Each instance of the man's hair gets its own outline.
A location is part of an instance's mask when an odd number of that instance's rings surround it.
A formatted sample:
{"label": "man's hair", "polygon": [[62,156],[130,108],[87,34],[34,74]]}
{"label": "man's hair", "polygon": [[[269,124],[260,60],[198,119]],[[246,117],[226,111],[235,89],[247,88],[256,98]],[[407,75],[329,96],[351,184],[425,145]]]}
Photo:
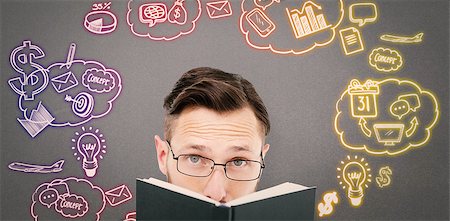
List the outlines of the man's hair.
{"label": "man's hair", "polygon": [[240,75],[225,72],[217,69],[206,67],[199,67],[184,73],[174,86],[170,94],[165,98],[163,107],[166,111],[165,116],[165,139],[171,139],[171,124],[179,115],[182,111],[188,107],[199,106],[204,107],[219,113],[224,113],[240,109],[247,106],[252,109],[256,117],[260,122],[262,126],[262,131],[265,136],[270,132],[270,123],[268,114],[265,106],[252,84]]}

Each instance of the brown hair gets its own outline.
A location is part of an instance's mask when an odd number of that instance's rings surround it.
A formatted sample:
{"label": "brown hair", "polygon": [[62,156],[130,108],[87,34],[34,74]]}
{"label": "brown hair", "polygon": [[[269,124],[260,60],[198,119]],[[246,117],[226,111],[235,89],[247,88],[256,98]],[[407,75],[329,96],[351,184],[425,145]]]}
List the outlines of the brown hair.
{"label": "brown hair", "polygon": [[171,139],[171,123],[185,108],[193,106],[201,106],[215,111],[219,113],[223,113],[240,109],[248,105],[253,111],[257,119],[261,122],[264,136],[268,134],[270,130],[270,123],[267,111],[262,100],[251,83],[238,74],[227,73],[217,69],[206,67],[199,67],[191,70],[183,74],[177,82],[169,95],[165,98],[163,107],[166,109],[165,124],[165,135],[166,139]]}

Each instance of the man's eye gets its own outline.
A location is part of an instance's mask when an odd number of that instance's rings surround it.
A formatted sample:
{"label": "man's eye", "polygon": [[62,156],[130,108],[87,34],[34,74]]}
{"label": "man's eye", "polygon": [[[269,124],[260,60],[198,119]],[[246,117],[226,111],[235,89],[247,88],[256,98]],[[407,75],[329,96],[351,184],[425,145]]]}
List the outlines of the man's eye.
{"label": "man's eye", "polygon": [[194,164],[196,164],[200,162],[201,158],[201,157],[194,155],[190,155],[192,156],[188,156],[189,161]]}
{"label": "man's eye", "polygon": [[241,167],[246,165],[246,160],[236,159],[238,160],[233,160],[232,163],[232,165],[237,167]]}

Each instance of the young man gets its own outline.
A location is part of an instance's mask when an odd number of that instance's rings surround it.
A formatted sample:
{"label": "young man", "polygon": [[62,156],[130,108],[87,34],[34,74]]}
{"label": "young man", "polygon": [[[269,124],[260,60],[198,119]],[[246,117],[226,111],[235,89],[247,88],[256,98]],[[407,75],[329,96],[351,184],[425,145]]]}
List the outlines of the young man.
{"label": "young man", "polygon": [[239,75],[227,73],[217,69],[204,67],[193,69],[182,75],[169,95],[165,98],[164,107],[166,111],[165,122],[164,140],[158,136],[154,138],[160,171],[168,177],[168,182],[194,191],[221,202],[227,202],[255,191],[264,166],[264,158],[270,146],[264,142],[270,128],[269,118],[264,104],[251,83]]}

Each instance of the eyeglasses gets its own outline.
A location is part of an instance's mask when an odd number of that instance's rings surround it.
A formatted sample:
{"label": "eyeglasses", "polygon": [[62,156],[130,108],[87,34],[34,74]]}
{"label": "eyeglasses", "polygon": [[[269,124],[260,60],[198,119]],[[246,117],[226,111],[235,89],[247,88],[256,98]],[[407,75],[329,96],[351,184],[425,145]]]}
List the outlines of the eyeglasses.
{"label": "eyeglasses", "polygon": [[191,154],[182,154],[176,157],[172,149],[169,141],[166,141],[171,152],[174,160],[177,160],[177,170],[181,173],[188,176],[197,177],[207,177],[213,173],[215,166],[223,166],[227,178],[232,180],[239,181],[251,181],[255,180],[259,178],[265,165],[263,160],[262,151],[260,155],[262,162],[254,160],[238,159],[234,159],[229,161],[224,164],[215,163],[214,160],[199,155]]}

